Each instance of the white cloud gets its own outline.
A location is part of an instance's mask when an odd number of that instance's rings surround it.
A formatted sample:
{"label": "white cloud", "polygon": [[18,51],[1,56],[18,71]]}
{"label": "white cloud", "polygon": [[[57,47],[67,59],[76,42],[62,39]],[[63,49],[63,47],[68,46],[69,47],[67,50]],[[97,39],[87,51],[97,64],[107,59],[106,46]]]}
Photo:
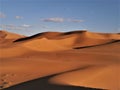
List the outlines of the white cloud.
{"label": "white cloud", "polygon": [[0,12],[0,18],[5,18],[6,16],[4,13]]}
{"label": "white cloud", "polygon": [[73,19],[69,19],[68,21],[78,23],[84,22],[84,20]]}
{"label": "white cloud", "polygon": [[57,23],[64,22],[64,18],[54,17],[52,18],[47,18],[42,20],[45,22],[56,22]]}
{"label": "white cloud", "polygon": [[19,25],[19,26],[11,24],[1,24],[0,27],[1,29],[6,30],[24,30],[30,27],[30,24],[29,26],[25,24],[26,25]]}
{"label": "white cloud", "polygon": [[27,28],[31,27],[31,25],[25,24],[23,24],[22,27]]}
{"label": "white cloud", "polygon": [[21,16],[15,16],[16,19],[23,19],[23,17]]}
{"label": "white cloud", "polygon": [[58,23],[67,22],[80,23],[84,21],[85,20],[74,19],[70,19],[62,18],[58,17],[60,18],[56,17],[52,17],[54,18],[48,18],[42,19],[42,21],[47,22],[53,22]]}
{"label": "white cloud", "polygon": [[6,25],[2,24],[1,26],[0,24],[0,28],[5,29],[12,28],[10,29],[14,28],[14,25],[10,24]]}
{"label": "white cloud", "polygon": [[19,26],[16,26],[12,24],[5,24],[7,25],[3,24],[1,26],[0,24],[0,28],[4,29],[5,30],[20,30],[25,29]]}

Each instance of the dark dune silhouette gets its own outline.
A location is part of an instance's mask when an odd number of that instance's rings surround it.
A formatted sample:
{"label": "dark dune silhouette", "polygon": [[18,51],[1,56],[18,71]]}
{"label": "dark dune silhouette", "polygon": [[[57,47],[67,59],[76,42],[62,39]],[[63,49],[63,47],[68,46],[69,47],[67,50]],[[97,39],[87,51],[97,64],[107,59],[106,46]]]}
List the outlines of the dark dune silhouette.
{"label": "dark dune silhouette", "polygon": [[21,38],[14,41],[15,42],[24,41],[34,38],[39,37],[45,33],[39,33],[28,37]]}
{"label": "dark dune silhouette", "polygon": [[83,33],[88,31],[83,30],[81,31],[74,31],[66,32],[60,35],[67,35],[74,34],[78,34]]}
{"label": "dark dune silhouette", "polygon": [[[20,38],[16,40],[13,42],[26,41],[26,40],[29,40],[34,38],[36,38],[41,36],[44,35],[45,38],[45,34],[47,34],[47,33],[56,33],[56,32],[42,32],[42,33],[39,33],[28,37]],[[59,35],[70,35],[70,34],[79,34],[79,33],[82,33],[87,31],[70,31],[70,32],[66,32]],[[58,32],[57,33],[58,33]]]}

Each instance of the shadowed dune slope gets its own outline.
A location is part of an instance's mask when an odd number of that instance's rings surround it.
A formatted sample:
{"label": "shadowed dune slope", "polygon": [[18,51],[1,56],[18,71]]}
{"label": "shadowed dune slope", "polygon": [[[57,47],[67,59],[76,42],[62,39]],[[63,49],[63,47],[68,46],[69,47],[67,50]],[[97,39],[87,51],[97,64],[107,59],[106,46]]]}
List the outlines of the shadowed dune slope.
{"label": "shadowed dune slope", "polygon": [[3,89],[6,90],[102,90],[104,89],[99,89],[95,88],[97,89],[93,88],[83,87],[77,86],[63,85],[57,85],[48,83],[48,80],[53,77],[54,77],[54,75],[50,75],[52,76],[49,76],[38,79],[23,83],[9,88]]}

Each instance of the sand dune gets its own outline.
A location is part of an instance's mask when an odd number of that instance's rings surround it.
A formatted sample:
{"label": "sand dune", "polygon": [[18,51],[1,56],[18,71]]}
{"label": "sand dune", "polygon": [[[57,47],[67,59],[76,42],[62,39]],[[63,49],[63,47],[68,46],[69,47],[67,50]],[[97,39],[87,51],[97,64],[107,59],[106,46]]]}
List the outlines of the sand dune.
{"label": "sand dune", "polygon": [[62,33],[52,32],[48,32],[37,34],[33,36],[25,38],[19,39],[16,41],[14,41],[18,43],[20,42],[24,43],[23,45],[28,48],[34,50],[34,49],[40,51],[54,51],[67,50],[72,48],[77,47],[89,46],[102,44],[106,43],[111,42],[114,40],[118,40],[120,35],[118,34],[105,34],[97,33],[93,33],[86,31],[76,31],[72,32]]}
{"label": "sand dune", "polygon": [[0,32],[0,38],[7,39],[16,39],[24,37],[23,35],[19,35],[19,34],[12,33],[2,30]]}
{"label": "sand dune", "polygon": [[[96,90],[104,89],[115,90],[119,90],[120,88],[119,82],[120,82],[119,74],[120,74],[119,70],[120,62],[120,34],[104,33],[95,33],[86,31],[82,31],[60,32],[47,32],[41,33],[28,37],[4,31],[1,31],[0,34],[0,89],[7,88],[3,90],[36,90],[35,88],[37,87],[38,90],[44,89],[41,87],[45,85],[45,90],[61,90],[60,88],[62,88],[62,90]],[[41,81],[43,77],[48,76],[50,75],[49,79],[45,79],[47,83],[42,84]],[[29,89],[29,82],[28,81],[32,82]],[[82,88],[80,87],[89,87],[89,89]],[[39,81],[36,86],[36,81],[36,80]],[[92,88],[100,88],[98,89],[90,89]],[[52,85],[52,89],[46,87],[51,87]],[[23,82],[26,82],[24,86]],[[11,86],[16,86],[12,88]]]}
{"label": "sand dune", "polygon": [[7,47],[13,43],[13,41],[18,39],[21,38],[25,37],[25,36],[13,33],[11,33],[3,30],[1,31],[0,32],[0,47]]}

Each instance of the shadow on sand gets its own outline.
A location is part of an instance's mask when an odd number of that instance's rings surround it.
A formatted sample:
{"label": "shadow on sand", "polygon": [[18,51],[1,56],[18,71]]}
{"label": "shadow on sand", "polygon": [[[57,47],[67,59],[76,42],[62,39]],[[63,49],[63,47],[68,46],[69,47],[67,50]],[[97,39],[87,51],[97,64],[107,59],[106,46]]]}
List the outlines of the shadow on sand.
{"label": "shadow on sand", "polygon": [[104,90],[102,89],[94,89],[85,87],[73,86],[59,85],[51,84],[47,81],[54,76],[56,75],[52,75],[50,76],[49,76],[41,78],[34,80],[30,80],[32,81],[25,82],[21,84],[17,85],[4,89],[2,90]]}
{"label": "shadow on sand", "polygon": [[86,46],[80,47],[76,47],[72,49],[81,49],[94,47],[105,45],[111,44],[114,43],[120,43],[120,40],[115,40],[105,43],[97,45]]}

